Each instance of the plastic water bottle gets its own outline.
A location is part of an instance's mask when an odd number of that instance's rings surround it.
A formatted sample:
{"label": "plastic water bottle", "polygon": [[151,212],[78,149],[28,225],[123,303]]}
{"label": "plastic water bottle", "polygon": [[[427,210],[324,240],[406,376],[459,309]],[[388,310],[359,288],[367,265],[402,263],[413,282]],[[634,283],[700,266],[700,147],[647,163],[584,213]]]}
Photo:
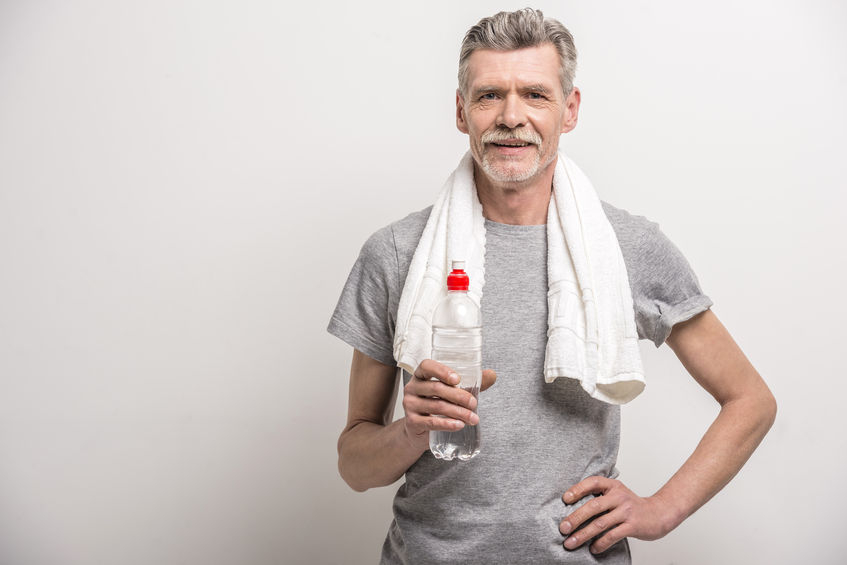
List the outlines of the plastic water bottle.
{"label": "plastic water bottle", "polygon": [[[469,279],[464,270],[464,261],[452,261],[452,270],[447,279],[448,294],[437,305],[433,317],[432,359],[449,367],[460,376],[461,380],[457,386],[469,391],[478,399],[482,376],[481,361],[481,346],[482,342],[480,309],[467,294]],[[447,460],[457,458],[463,461],[468,460],[480,452],[480,426],[466,424],[460,431],[431,431],[429,437],[430,449],[436,458]]]}

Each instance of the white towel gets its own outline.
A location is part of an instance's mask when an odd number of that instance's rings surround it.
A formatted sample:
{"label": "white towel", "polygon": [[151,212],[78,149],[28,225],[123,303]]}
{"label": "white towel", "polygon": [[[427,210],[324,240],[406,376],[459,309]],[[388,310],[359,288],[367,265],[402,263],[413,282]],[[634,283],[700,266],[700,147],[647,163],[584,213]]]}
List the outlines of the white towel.
{"label": "white towel", "polygon": [[[560,376],[577,379],[585,391],[594,398],[613,404],[622,404],[635,398],[645,386],[628,277],[619,244],[589,178],[560,151],[553,179],[553,193],[548,210],[547,229],[548,261],[548,338],[543,376],[548,384]],[[469,296],[480,305],[484,284],[485,229],[482,211],[473,180],[473,160],[469,151],[446,182],[435,203],[412,259],[399,304],[393,354],[399,365],[412,374],[423,360],[431,356],[432,316],[437,303],[446,293],[446,275],[453,260],[464,260],[470,281]]]}

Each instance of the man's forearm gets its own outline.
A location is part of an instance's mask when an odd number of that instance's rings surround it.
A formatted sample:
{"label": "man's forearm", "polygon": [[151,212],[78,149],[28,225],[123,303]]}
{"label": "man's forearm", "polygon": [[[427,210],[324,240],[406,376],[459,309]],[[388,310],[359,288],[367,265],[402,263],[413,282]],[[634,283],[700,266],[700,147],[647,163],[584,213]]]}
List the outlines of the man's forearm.
{"label": "man's forearm", "polygon": [[645,498],[639,497],[619,481],[600,476],[589,477],[570,487],[563,496],[565,503],[573,503],[590,494],[601,495],[592,499],[569,515],[560,524],[560,530],[566,537],[564,548],[572,550],[592,540],[591,552],[604,552],[626,536],[646,540],[653,540],[665,536],[719,491],[739,470],[769,429],[775,416],[776,404],[767,387],[761,382],[735,399],[722,401],[721,411],[693,453],[674,476],[655,495]]}
{"label": "man's forearm", "polygon": [[364,491],[369,488],[388,485],[400,478],[411,465],[415,463],[425,450],[413,446],[406,435],[404,417],[385,426],[367,421],[357,423],[344,432],[339,440],[338,448],[339,454],[339,472],[350,487],[357,491]]}
{"label": "man's forearm", "polygon": [[670,513],[673,527],[689,516],[725,486],[744,464],[769,430],[776,416],[776,401],[764,381],[711,309],[706,311],[675,327],[667,341],[687,370],[721,405],[721,411],[690,457],[677,472],[653,497],[664,502]]}
{"label": "man's forearm", "polygon": [[776,405],[772,395],[766,388],[756,395],[726,402],[692,454],[675,474],[654,496],[665,504],[668,510],[668,531],[672,530],[721,490],[741,468],[759,444],[773,423],[776,412]]}

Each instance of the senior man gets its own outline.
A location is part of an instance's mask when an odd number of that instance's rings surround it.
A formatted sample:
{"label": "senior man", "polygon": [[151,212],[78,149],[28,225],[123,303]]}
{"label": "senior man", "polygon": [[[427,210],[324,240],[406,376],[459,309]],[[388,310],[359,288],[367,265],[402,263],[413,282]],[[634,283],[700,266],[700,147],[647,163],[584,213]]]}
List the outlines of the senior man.
{"label": "senior man", "polygon": [[[382,550],[382,563],[630,563],[627,536],[651,541],[666,535],[721,489],[739,470],[772,425],[777,407],[769,389],[710,308],[687,261],[654,223],[600,201],[579,168],[558,151],[558,137],[576,127],[581,93],[573,84],[577,53],[567,28],[532,9],[486,17],[467,32],[461,49],[456,107],[456,127],[470,138],[470,151],[444,188],[445,199],[375,232],[362,247],[329,325],[329,331],[353,346],[348,421],[338,441],[339,469],[344,480],[356,491],[389,484],[406,474],[393,502],[394,517]],[[721,404],[720,412],[687,461],[656,493],[642,498],[616,479],[621,405],[643,389],[636,339],[668,344],[694,379]],[[483,391],[478,400],[458,386],[452,370],[430,359],[417,359],[403,351],[411,336],[403,293],[418,295],[424,268],[440,274],[458,253],[470,262],[471,292],[481,303],[483,329]],[[483,450],[467,462],[436,460],[427,449],[431,430],[453,430],[480,424]],[[467,249],[436,252],[435,242],[461,230],[449,224],[469,224]],[[393,408],[399,388],[398,365],[402,368],[404,417],[393,421]],[[464,191],[473,195],[468,212],[454,204]]]}

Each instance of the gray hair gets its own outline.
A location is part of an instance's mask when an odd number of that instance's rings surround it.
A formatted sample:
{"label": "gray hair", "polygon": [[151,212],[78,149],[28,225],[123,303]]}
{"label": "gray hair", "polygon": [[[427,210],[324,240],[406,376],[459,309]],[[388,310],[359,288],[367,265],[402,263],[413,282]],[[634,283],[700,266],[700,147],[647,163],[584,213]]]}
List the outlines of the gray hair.
{"label": "gray hair", "polygon": [[466,96],[468,84],[468,62],[471,55],[476,49],[489,49],[507,51],[547,44],[552,44],[559,54],[560,62],[560,79],[565,97],[571,92],[576,69],[577,53],[572,34],[558,21],[551,18],[545,18],[540,10],[527,8],[513,12],[500,12],[492,16],[484,18],[468,30],[462,43],[459,62],[458,80],[461,93]]}

